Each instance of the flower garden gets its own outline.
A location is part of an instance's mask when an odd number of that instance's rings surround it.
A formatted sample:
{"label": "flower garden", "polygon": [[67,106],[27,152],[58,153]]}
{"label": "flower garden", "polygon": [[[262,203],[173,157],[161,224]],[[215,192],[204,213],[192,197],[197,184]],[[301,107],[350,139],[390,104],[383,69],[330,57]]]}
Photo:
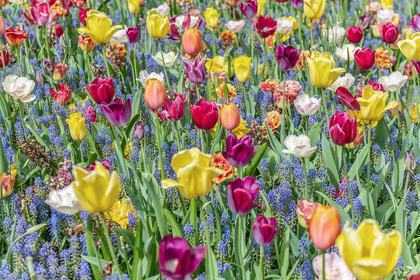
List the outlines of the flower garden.
{"label": "flower garden", "polygon": [[235,280],[328,280],[420,280],[420,125],[420,7],[416,0],[334,0],[122,0],[0,0],[0,279],[32,279]]}

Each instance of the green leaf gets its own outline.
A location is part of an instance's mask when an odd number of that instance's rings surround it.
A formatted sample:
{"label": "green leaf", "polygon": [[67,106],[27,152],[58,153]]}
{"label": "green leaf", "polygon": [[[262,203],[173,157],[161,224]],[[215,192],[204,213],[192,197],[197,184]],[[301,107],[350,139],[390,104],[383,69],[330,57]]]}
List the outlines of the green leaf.
{"label": "green leaf", "polygon": [[383,149],[385,149],[386,143],[387,140],[389,136],[388,131],[387,125],[384,118],[382,118],[378,123],[375,130],[375,142]]}
{"label": "green leaf", "polygon": [[[108,264],[108,261],[107,261],[103,259],[99,259],[100,261],[100,265],[96,257],[86,256],[82,255],[82,258],[88,262],[90,264],[98,268],[102,271],[104,267]],[[97,278],[100,279],[102,278]],[[95,277],[96,279],[96,276]]]}
{"label": "green leaf", "polygon": [[269,127],[266,122],[264,122],[265,128],[266,126],[267,133],[269,140],[271,148],[280,156],[284,156],[284,153],[282,152],[283,148],[282,144],[279,141]]}
{"label": "green leaf", "polygon": [[165,209],[164,208],[164,212],[165,216],[169,223],[173,232],[173,237],[183,237],[182,231],[181,230],[178,224],[173,216],[169,210]]}
{"label": "green leaf", "polygon": [[133,232],[120,228],[115,229],[116,233],[124,238],[124,242],[132,249],[130,250],[134,250],[134,248],[135,238]]}
{"label": "green leaf", "polygon": [[256,153],[251,161],[247,167],[245,171],[244,177],[245,176],[249,176],[253,174],[257,168],[263,157],[265,153],[267,148],[267,144],[265,142],[264,144],[260,146],[258,152]]}
{"label": "green leaf", "polygon": [[324,198],[330,205],[335,207],[338,211],[340,215],[341,220],[342,222],[351,221],[351,219],[347,213],[340,205],[335,202],[330,198],[321,192],[317,191],[317,194]]}
{"label": "green leaf", "polygon": [[323,123],[321,122],[317,122],[316,124],[312,126],[308,134],[309,140],[310,138],[311,146],[316,146],[317,141],[320,139],[320,134],[322,130],[322,127]]}
{"label": "green leaf", "polygon": [[340,181],[338,172],[337,167],[334,160],[328,141],[324,134],[322,136],[322,153],[325,166],[326,166],[329,177],[334,186],[338,187]]}

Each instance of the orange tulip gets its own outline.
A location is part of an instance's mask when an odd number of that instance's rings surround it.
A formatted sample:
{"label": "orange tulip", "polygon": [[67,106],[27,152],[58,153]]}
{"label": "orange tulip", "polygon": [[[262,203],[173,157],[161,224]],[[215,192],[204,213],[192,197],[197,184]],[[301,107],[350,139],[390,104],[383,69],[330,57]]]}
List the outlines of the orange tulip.
{"label": "orange tulip", "polygon": [[160,108],[165,104],[166,100],[166,89],[164,85],[157,79],[153,78],[146,81],[145,92],[144,97],[145,95],[145,101],[148,106],[154,111]]}
{"label": "orange tulip", "polygon": [[0,16],[0,36],[4,34],[5,34],[6,30],[6,26],[4,18]]}
{"label": "orange tulip", "polygon": [[0,8],[4,7],[8,2],[10,0],[0,0]]}
{"label": "orange tulip", "polygon": [[220,122],[222,126],[226,129],[230,131],[234,129],[240,124],[241,118],[239,114],[239,111],[236,105],[232,103],[226,103],[228,104],[223,104],[221,107],[220,118]]}
{"label": "orange tulip", "polygon": [[182,38],[182,42],[185,53],[186,53],[191,56],[195,56],[201,52],[203,48],[203,45],[201,33],[198,29],[191,28],[187,28],[183,34]]}
{"label": "orange tulip", "polygon": [[309,229],[308,229],[310,237],[316,248],[323,251],[328,249],[335,244],[336,239],[340,233],[341,229],[341,225],[339,212],[336,208],[331,206],[320,205],[316,207],[316,208],[309,223]]}

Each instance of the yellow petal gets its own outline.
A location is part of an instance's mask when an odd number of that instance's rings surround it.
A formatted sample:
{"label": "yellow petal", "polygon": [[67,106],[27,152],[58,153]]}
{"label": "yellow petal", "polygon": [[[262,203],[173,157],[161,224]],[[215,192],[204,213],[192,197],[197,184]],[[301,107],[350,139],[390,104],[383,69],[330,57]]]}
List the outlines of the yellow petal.
{"label": "yellow petal", "polygon": [[355,264],[352,270],[353,274],[358,279],[375,280],[379,280],[381,279],[385,276],[377,272],[382,271],[386,267],[386,263],[384,261],[370,258],[360,258]]}
{"label": "yellow petal", "polygon": [[372,249],[376,238],[379,238],[382,233],[381,229],[375,220],[371,219],[367,219],[362,222],[357,230],[358,235],[359,235],[363,243],[363,249],[362,256],[367,257],[365,256],[370,256],[371,252]]}
{"label": "yellow petal", "polygon": [[342,232],[336,240],[336,246],[350,270],[354,265],[357,260],[362,257],[362,240],[358,234],[356,230],[352,229],[350,226],[346,225],[346,226]]}

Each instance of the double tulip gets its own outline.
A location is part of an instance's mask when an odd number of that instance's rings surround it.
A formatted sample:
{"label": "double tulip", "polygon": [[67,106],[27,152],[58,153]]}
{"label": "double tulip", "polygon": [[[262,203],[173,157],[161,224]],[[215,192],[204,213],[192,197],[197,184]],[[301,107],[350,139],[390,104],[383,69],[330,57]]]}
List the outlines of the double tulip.
{"label": "double tulip", "polygon": [[[341,226],[340,217],[338,210],[332,206],[318,205],[315,210],[309,222],[309,235],[315,247],[320,250],[324,251],[328,249],[334,245],[336,240],[339,235],[341,230]],[[368,278],[360,278],[363,279],[370,279]]]}
{"label": "double tulip", "polygon": [[242,83],[248,81],[251,75],[251,57],[248,57],[243,55],[234,59],[232,62],[237,80]]}
{"label": "double tulip", "polygon": [[205,80],[206,76],[205,65],[206,57],[204,56],[201,60],[199,56],[195,57],[194,61],[190,61],[190,60],[186,58],[181,56],[181,58],[184,63],[186,71],[186,73],[185,73],[187,77],[192,83],[197,84],[201,83]]}
{"label": "double tulip", "polygon": [[159,11],[154,10],[150,10],[147,17],[146,21],[146,25],[148,33],[149,33],[150,37],[157,39],[161,39],[165,38],[169,31],[170,27],[170,23],[167,15],[160,15]]}
{"label": "double tulip", "polygon": [[127,99],[124,105],[121,100],[117,98],[110,103],[109,104],[103,103],[101,105],[101,110],[104,115],[109,123],[113,126],[118,127],[126,125],[130,120],[131,119],[132,109],[131,104],[131,99]]}
{"label": "double tulip", "polygon": [[305,199],[301,199],[298,203],[296,208],[296,212],[298,219],[299,224],[304,228],[308,228],[309,227],[309,223],[316,208],[316,207],[321,204],[315,202],[311,202]]}
{"label": "double tulip", "polygon": [[201,99],[194,105],[189,105],[193,120],[196,126],[201,129],[207,130],[211,130],[216,124],[218,120],[218,111],[217,106],[214,100],[210,101],[206,101],[205,99]]}
{"label": "double tulip", "polygon": [[332,141],[339,146],[343,146],[351,143],[355,140],[357,131],[357,127],[356,118],[351,118],[348,112],[342,112],[337,111],[330,120],[329,126],[329,130]]}
{"label": "double tulip", "polygon": [[254,149],[254,142],[251,136],[248,135],[244,136],[239,140],[235,134],[230,133],[226,140],[226,150],[221,152],[223,156],[229,163],[229,164],[235,167],[239,166],[243,167],[249,164],[251,160],[256,152]]}
{"label": "double tulip", "polygon": [[78,141],[79,141],[83,140],[86,136],[86,131],[85,118],[83,117],[81,112],[76,112],[78,113],[72,113],[70,116],[66,121],[69,127],[71,136],[73,140]]}
{"label": "double tulip", "polygon": [[300,56],[301,50],[297,50],[291,46],[286,46],[282,44],[278,44],[276,48],[276,52],[275,53],[278,64],[279,67],[281,71],[285,72],[293,69],[298,61]]}
{"label": "double tulip", "polygon": [[86,85],[86,88],[93,100],[98,104],[106,103],[110,103],[114,97],[115,91],[112,78],[108,78],[102,79],[98,77],[94,79],[91,85]]}
{"label": "double tulip", "polygon": [[59,84],[58,87],[58,91],[57,91],[53,88],[51,88],[49,89],[50,93],[53,98],[58,104],[63,105],[71,101],[72,97],[72,94],[68,85],[64,84]]}
{"label": "double tulip", "polygon": [[330,53],[325,53],[313,52],[310,58],[308,58],[308,63],[310,75],[310,82],[314,87],[327,88],[333,84],[341,74],[345,72],[345,69],[341,68],[335,68],[335,62],[333,58]]}
{"label": "double tulip", "polygon": [[86,27],[81,28],[77,29],[80,34],[87,34],[95,44],[105,44],[109,42],[112,36],[116,32],[122,27],[119,25],[112,26],[112,20],[108,18],[105,13],[94,10],[87,11],[86,23]]}
{"label": "double tulip", "polygon": [[363,88],[362,93],[362,97],[357,98],[358,103],[359,102],[361,110],[361,115],[364,120],[371,121],[378,121],[382,118],[386,111],[393,108],[397,106],[397,101],[390,101],[386,106],[387,99],[388,101],[389,94],[381,91],[375,91],[370,85]]}
{"label": "double tulip", "polygon": [[304,0],[303,2],[304,14],[306,17],[312,20],[317,20],[321,18],[325,10],[326,6],[326,0]]}
{"label": "double tulip", "polygon": [[256,183],[255,178],[248,176],[243,179],[237,178],[233,181],[229,182],[227,188],[227,198],[229,207],[232,212],[238,214],[243,215],[247,215],[252,209],[256,207],[261,206],[261,204],[255,203],[253,202],[257,199],[259,191],[259,185]]}
{"label": "double tulip", "polygon": [[13,47],[20,46],[23,42],[24,40],[28,38],[28,34],[24,31],[18,28],[16,28],[9,26],[11,27],[6,28],[5,33],[5,37],[8,43]]}
{"label": "double tulip", "polygon": [[174,96],[174,100],[172,102],[170,99],[166,98],[166,100],[165,104],[162,108],[162,112],[158,112],[158,117],[164,121],[175,121],[180,120],[183,116],[185,112],[187,97],[186,95],[176,93]]}
{"label": "double tulip", "polygon": [[375,52],[372,50],[368,48],[364,47],[363,50],[359,49],[355,51],[354,56],[355,62],[358,68],[363,71],[372,68],[375,62]]}

